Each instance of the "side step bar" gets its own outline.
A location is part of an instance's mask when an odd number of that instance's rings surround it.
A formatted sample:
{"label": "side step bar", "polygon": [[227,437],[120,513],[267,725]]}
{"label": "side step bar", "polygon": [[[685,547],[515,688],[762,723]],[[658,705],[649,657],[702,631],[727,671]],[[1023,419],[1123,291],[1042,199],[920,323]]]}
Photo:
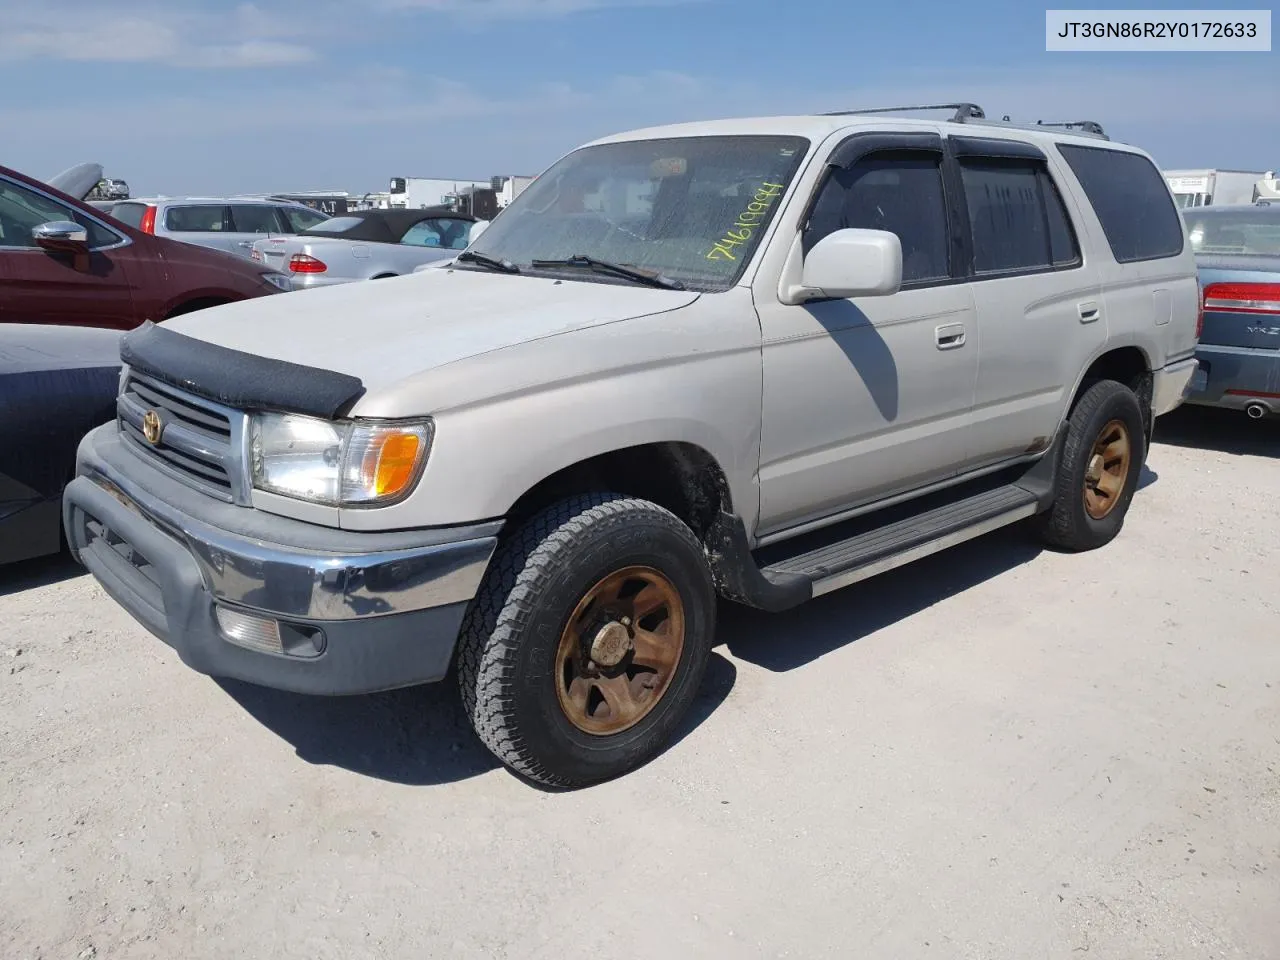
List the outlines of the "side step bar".
{"label": "side step bar", "polygon": [[818,596],[889,570],[1032,516],[1040,510],[1038,496],[1016,484],[1008,484],[939,507],[775,563],[760,569],[763,576],[773,583],[784,583],[800,577],[811,583],[811,596]]}

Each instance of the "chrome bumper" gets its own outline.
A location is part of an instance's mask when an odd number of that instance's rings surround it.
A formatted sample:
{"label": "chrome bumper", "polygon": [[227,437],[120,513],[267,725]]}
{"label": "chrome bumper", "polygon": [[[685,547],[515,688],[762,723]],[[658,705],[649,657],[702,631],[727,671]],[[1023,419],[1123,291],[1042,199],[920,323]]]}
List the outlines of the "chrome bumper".
{"label": "chrome bumper", "polygon": [[[64,523],[73,552],[122,606],[199,671],[305,692],[352,693],[430,681],[444,675],[467,602],[474,596],[496,545],[500,522],[464,528],[391,534],[334,530],[215,500],[152,468],[124,445],[113,422],[90,433],[79,446],[78,475],[64,493]],[[297,657],[244,649],[221,634],[216,608],[227,607],[279,621],[280,625],[323,638],[323,652],[307,650]]]}

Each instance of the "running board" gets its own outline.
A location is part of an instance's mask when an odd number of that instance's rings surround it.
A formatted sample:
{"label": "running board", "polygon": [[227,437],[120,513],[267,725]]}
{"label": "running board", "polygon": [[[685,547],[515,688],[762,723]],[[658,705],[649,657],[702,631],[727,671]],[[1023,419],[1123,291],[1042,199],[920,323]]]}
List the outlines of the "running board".
{"label": "running board", "polygon": [[1032,516],[1041,511],[1038,494],[1016,484],[1007,484],[865,531],[853,536],[765,566],[760,571],[768,582],[781,585],[803,579],[813,586],[811,596],[818,596],[889,570]]}

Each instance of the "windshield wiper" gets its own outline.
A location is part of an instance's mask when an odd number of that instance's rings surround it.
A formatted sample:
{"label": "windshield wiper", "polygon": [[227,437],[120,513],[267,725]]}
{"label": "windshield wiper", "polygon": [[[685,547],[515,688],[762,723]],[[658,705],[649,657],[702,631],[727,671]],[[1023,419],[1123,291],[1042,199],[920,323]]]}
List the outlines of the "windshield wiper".
{"label": "windshield wiper", "polygon": [[656,272],[578,254],[564,259],[534,259],[529,266],[536,268],[559,267],[577,267],[603,271],[642,283],[661,288],[677,290],[685,289],[684,283]]}
{"label": "windshield wiper", "polygon": [[520,268],[514,263],[508,260],[494,257],[475,251],[464,251],[455,258],[455,262],[470,262],[492,269],[507,273],[520,273]]}

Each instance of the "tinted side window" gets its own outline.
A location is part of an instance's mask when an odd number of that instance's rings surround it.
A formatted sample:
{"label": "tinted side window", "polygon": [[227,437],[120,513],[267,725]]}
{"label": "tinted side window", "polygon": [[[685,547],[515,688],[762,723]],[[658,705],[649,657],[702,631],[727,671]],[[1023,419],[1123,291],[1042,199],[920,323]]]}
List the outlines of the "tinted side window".
{"label": "tinted side window", "polygon": [[55,201],[15,183],[0,180],[0,247],[37,247],[31,231],[45,222],[72,220],[70,210]]}
{"label": "tinted side window", "polygon": [[79,211],[14,182],[0,180],[0,247],[12,247],[33,248],[38,247],[31,231],[43,223],[58,221],[74,221],[86,229],[88,243],[91,249],[114,245],[122,240],[118,235],[102,226]]}
{"label": "tinted side window", "polygon": [[276,217],[275,208],[265,204],[239,204],[231,206],[232,231],[238,233],[267,234],[281,231],[282,227]]}
{"label": "tinted side window", "polygon": [[287,225],[288,229],[294,232],[305,230],[329,219],[327,215],[304,207],[280,207],[279,212]]}
{"label": "tinted side window", "polygon": [[220,205],[169,206],[165,215],[165,228],[172,232],[220,232],[224,231],[225,208]]}
{"label": "tinted side window", "polygon": [[117,203],[111,209],[111,216],[134,229],[140,229],[141,221],[146,209],[146,205],[141,203]]}
{"label": "tinted side window", "polygon": [[1058,149],[1079,180],[1100,221],[1112,253],[1118,262],[1125,263],[1175,256],[1183,250],[1182,223],[1165,181],[1153,164],[1143,156],[1114,150],[1070,144],[1059,144]]}
{"label": "tinted side window", "polygon": [[1079,258],[1074,236],[1062,201],[1042,164],[1033,161],[1002,159],[963,159],[961,163],[961,174],[972,232],[974,268],[978,274],[1050,269],[1077,263]]}
{"label": "tinted side window", "polygon": [[850,169],[833,169],[816,200],[802,243],[806,252],[818,241],[834,231],[847,228],[879,229],[896,233],[902,244],[904,284],[947,278],[950,274],[948,253],[949,240],[941,170],[941,156],[919,152],[876,153],[858,160]]}

